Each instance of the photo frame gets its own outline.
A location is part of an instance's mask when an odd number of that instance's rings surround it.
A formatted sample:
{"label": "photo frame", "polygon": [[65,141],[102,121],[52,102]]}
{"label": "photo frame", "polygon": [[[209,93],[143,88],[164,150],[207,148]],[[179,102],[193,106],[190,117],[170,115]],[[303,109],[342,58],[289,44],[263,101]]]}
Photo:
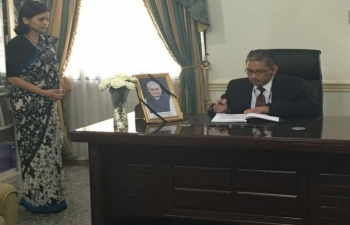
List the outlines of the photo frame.
{"label": "photo frame", "polygon": [[170,77],[169,73],[160,73],[158,74],[143,74],[133,75],[137,80],[137,84],[136,89],[144,117],[146,123],[156,123],[169,122],[183,120],[183,114],[180,109],[179,103],[176,96]]}

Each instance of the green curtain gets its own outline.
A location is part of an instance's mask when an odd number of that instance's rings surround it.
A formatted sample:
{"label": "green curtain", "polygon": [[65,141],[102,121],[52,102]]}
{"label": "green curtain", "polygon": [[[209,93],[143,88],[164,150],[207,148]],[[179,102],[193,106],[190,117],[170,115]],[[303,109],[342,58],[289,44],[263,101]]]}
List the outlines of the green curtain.
{"label": "green curtain", "polygon": [[41,2],[45,4],[49,9],[52,9],[53,1],[54,0],[41,0]]}
{"label": "green curtain", "polygon": [[62,56],[64,49],[66,43],[65,43],[67,32],[68,23],[69,9],[69,5],[70,0],[62,0],[63,5],[62,6],[61,23],[59,39],[60,40],[58,44],[57,52],[57,56],[60,62],[62,62]]}
{"label": "green curtain", "polygon": [[192,19],[191,14],[186,5],[178,1],[156,0],[144,0],[152,18],[161,36],[175,59],[180,65],[183,68],[180,76],[180,94],[179,99],[182,112],[188,114],[201,113],[205,112],[205,88],[203,72],[200,66],[201,62],[201,48],[200,33],[198,30],[198,21]]}
{"label": "green curtain", "polygon": [[207,7],[207,0],[175,0],[183,4],[188,9],[189,9],[191,16],[192,19],[197,21],[203,25],[203,29],[199,30],[201,31],[205,30],[209,25],[209,19]]}
{"label": "green curtain", "polygon": [[[42,0],[43,3],[46,4],[51,11],[51,15],[54,16],[53,19],[58,18],[60,21],[54,20],[50,20],[50,27],[49,33],[53,34],[59,38],[59,41],[57,49],[57,57],[60,63],[64,65],[67,58],[67,51],[71,46],[74,39],[74,32],[77,27],[73,25],[78,22],[77,21],[79,13],[80,4],[81,0]],[[52,28],[52,25],[56,25],[57,28]],[[60,16],[55,17],[58,14]]]}
{"label": "green curtain", "polygon": [[[59,38],[57,49],[57,58],[60,63],[59,76],[62,87],[66,92],[70,90],[70,85],[68,80],[63,76],[64,74],[65,68],[69,59],[71,50],[73,43],[79,15],[81,0],[42,0],[43,3],[47,5],[50,10],[51,19],[50,24],[47,30],[48,33]],[[66,128],[68,126],[66,116],[65,110],[66,108],[64,99],[58,102],[58,110],[61,124],[63,128],[64,136],[64,154],[70,154],[71,151],[70,142]]]}

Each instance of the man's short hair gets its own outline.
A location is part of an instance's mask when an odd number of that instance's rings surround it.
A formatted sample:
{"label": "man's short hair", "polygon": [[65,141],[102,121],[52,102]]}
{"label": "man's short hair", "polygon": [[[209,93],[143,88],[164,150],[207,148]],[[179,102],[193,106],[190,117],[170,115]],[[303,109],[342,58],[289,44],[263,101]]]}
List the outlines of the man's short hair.
{"label": "man's short hair", "polygon": [[275,65],[274,60],[274,58],[272,54],[267,50],[257,49],[259,50],[253,50],[248,53],[246,60],[246,64],[249,61],[265,61],[266,66],[271,67],[274,65]]}
{"label": "man's short hair", "polygon": [[147,88],[149,88],[150,86],[157,85],[160,89],[160,86],[157,82],[153,81],[149,81],[147,84]]}

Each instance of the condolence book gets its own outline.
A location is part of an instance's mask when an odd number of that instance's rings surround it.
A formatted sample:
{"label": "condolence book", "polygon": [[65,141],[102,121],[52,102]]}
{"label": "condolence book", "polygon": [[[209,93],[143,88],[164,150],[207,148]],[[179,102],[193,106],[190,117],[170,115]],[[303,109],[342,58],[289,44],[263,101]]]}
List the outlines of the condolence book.
{"label": "condolence book", "polygon": [[250,119],[260,119],[270,121],[278,122],[280,121],[279,117],[271,116],[264,114],[249,113],[247,114],[231,114],[217,113],[213,119],[212,118],[212,122],[217,123],[222,123],[241,122],[246,122]]}

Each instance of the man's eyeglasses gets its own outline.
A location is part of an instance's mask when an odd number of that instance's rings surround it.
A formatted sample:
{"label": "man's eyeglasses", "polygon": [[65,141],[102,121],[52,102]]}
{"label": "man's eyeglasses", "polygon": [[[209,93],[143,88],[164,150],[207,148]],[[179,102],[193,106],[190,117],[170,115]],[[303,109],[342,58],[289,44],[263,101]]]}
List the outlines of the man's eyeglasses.
{"label": "man's eyeglasses", "polygon": [[264,74],[270,70],[270,68],[269,68],[266,70],[259,69],[259,70],[254,71],[247,68],[246,67],[245,71],[247,75],[253,75],[255,73],[256,75],[260,75]]}

